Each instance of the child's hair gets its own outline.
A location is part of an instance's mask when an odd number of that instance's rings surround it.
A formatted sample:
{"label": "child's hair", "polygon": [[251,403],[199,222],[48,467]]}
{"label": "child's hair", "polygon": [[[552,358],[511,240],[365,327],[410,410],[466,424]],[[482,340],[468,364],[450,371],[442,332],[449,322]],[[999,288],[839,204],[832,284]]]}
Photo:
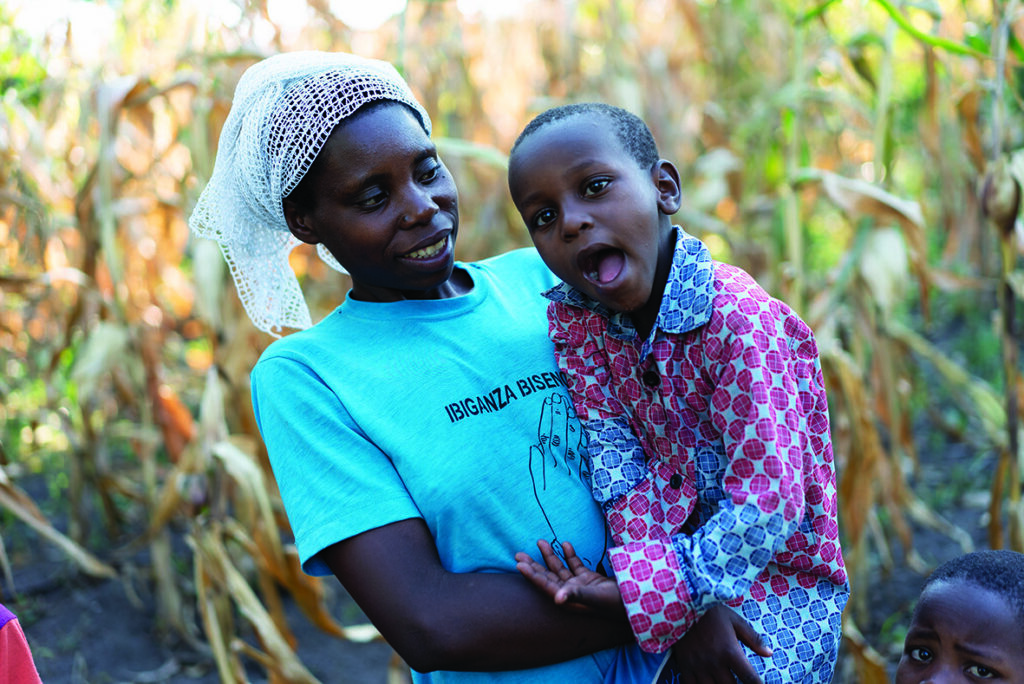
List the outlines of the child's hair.
{"label": "child's hair", "polygon": [[942,581],[961,580],[991,591],[1005,598],[1013,607],[1020,622],[1024,625],[1024,554],[1008,550],[984,550],[961,555],[939,566],[927,579],[923,589],[927,589],[932,584]]}
{"label": "child's hair", "polygon": [[614,125],[614,131],[623,147],[642,169],[647,169],[657,162],[660,156],[651,131],[644,121],[633,113],[616,106],[595,102],[586,102],[563,105],[546,110],[533,119],[520,134],[513,145],[510,156],[514,155],[522,142],[531,135],[548,124],[574,116],[586,114],[596,114],[608,118]]}

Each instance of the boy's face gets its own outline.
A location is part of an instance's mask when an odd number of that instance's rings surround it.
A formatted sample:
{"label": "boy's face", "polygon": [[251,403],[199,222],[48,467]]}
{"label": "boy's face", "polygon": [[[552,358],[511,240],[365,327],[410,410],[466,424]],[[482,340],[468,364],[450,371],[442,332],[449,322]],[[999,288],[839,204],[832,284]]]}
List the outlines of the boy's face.
{"label": "boy's face", "polygon": [[1015,610],[997,593],[960,580],[935,582],[923,592],[905,641],[904,652],[897,669],[896,684],[942,683],[994,681],[1024,683],[1024,633]]}
{"label": "boy's face", "polygon": [[617,138],[608,119],[600,114],[581,114],[547,124],[520,143],[509,169],[509,187],[514,201],[543,260],[559,278],[615,311],[635,312],[651,300],[659,263],[665,267],[670,261],[674,245],[668,216],[679,209],[679,184],[677,171],[669,162],[660,161],[651,169],[642,169]]}

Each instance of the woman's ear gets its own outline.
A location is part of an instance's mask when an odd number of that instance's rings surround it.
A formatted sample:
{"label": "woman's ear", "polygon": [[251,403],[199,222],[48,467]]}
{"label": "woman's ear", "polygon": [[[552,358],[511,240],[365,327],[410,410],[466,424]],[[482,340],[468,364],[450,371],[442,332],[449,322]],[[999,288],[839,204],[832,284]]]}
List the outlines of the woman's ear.
{"label": "woman's ear", "polygon": [[314,230],[309,226],[310,218],[306,210],[293,200],[286,198],[282,200],[283,209],[285,218],[290,231],[296,238],[305,243],[310,244],[316,244],[320,243],[320,239]]}
{"label": "woman's ear", "polygon": [[675,214],[681,207],[681,183],[678,171],[674,164],[668,160],[660,159],[652,169],[652,177],[658,193],[658,207],[662,214],[669,215]]}

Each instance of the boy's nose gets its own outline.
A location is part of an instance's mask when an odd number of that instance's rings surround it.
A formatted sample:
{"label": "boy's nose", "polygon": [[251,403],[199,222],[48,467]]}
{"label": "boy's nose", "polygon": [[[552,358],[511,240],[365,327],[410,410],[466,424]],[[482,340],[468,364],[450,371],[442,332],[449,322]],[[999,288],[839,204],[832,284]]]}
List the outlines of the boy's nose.
{"label": "boy's nose", "polygon": [[593,226],[593,221],[590,215],[581,207],[566,207],[562,219],[562,233],[563,239],[568,240],[576,238],[581,231]]}
{"label": "boy's nose", "polygon": [[920,684],[953,684],[957,682],[962,682],[967,680],[953,667],[941,667],[930,671],[926,677],[922,678]]}

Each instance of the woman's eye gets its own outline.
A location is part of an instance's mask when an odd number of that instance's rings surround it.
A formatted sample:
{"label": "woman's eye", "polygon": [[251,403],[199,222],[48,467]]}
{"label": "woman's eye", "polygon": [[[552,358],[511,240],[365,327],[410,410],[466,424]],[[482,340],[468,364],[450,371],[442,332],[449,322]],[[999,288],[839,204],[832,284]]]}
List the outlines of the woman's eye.
{"label": "woman's eye", "polygon": [[439,175],[441,166],[438,162],[434,162],[422,172],[419,178],[420,182],[429,182],[435,179]]}
{"label": "woman's eye", "polygon": [[354,202],[355,206],[362,209],[373,209],[383,204],[386,199],[386,195],[382,192],[378,191],[374,191],[361,197]]}
{"label": "woman's eye", "polygon": [[932,653],[927,648],[917,647],[909,650],[909,655],[913,660],[924,663],[930,662],[932,658]]}
{"label": "woman's eye", "polygon": [[967,668],[967,673],[975,677],[982,679],[994,679],[999,676],[997,672],[983,665],[972,665]]}
{"label": "woman's eye", "polygon": [[595,179],[590,181],[585,184],[584,188],[583,197],[595,195],[604,190],[610,182],[610,180],[605,178]]}
{"label": "woman's eye", "polygon": [[556,214],[553,210],[545,209],[536,214],[532,222],[532,228],[537,229],[542,228],[555,220]]}

